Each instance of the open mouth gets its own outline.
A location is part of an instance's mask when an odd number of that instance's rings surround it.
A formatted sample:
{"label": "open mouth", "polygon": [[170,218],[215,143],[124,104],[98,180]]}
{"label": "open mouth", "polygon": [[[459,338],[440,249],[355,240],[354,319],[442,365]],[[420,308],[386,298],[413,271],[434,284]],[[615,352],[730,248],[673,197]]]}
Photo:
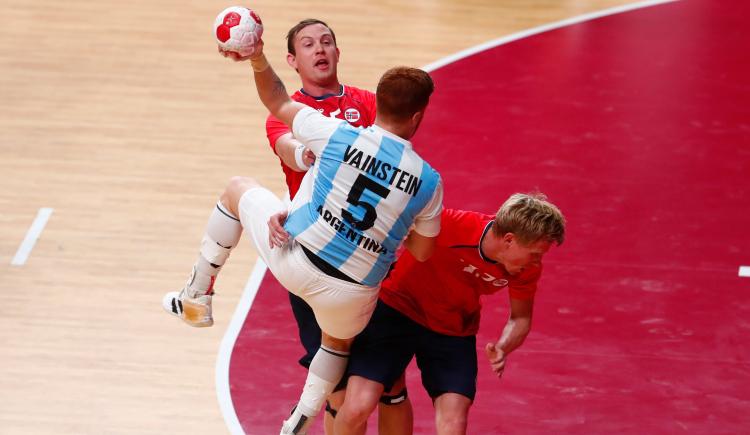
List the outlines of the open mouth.
{"label": "open mouth", "polygon": [[321,69],[328,69],[329,65],[329,64],[328,60],[324,59],[317,60],[314,64],[315,67]]}

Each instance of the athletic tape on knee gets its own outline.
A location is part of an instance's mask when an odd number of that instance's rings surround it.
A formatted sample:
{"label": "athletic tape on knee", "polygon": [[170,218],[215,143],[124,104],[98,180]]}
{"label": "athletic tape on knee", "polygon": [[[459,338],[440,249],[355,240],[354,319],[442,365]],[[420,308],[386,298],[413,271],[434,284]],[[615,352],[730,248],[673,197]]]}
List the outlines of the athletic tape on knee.
{"label": "athletic tape on knee", "polygon": [[316,416],[320,410],[327,397],[333,390],[335,383],[327,381],[310,372],[307,377],[306,383],[301,396],[299,404],[300,410],[304,415],[311,416]]}
{"label": "athletic tape on knee", "polygon": [[301,411],[306,415],[317,415],[327,397],[332,393],[335,387],[342,377],[345,371],[348,360],[348,353],[334,350],[325,346],[321,346],[311,362],[307,378],[300,401]]}
{"label": "athletic tape on knee", "polygon": [[205,260],[214,265],[221,266],[225,263],[230,254],[232,247],[227,248],[221,245],[206,234],[203,238],[201,242],[200,254]]}
{"label": "athletic tape on knee", "polygon": [[388,405],[395,405],[399,404],[403,402],[407,399],[408,395],[407,389],[405,386],[398,394],[394,395],[382,395],[379,402]]}

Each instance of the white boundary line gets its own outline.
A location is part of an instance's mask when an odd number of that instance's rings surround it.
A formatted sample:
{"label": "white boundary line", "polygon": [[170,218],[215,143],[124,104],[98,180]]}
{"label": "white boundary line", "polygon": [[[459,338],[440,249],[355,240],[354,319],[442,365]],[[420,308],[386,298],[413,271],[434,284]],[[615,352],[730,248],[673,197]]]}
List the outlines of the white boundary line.
{"label": "white boundary line", "polygon": [[521,39],[552,30],[607,16],[666,3],[674,2],[678,0],[649,0],[646,1],[615,7],[601,11],[582,15],[529,29],[490,41],[464,50],[429,64],[421,69],[431,72],[441,67],[486,50]]}
{"label": "white boundary line", "polygon": [[256,263],[249,278],[221,343],[216,365],[216,391],[221,411],[230,433],[234,435],[245,435],[233,405],[230,392],[229,375],[229,367],[233,348],[236,340],[257,294],[261,282],[267,269],[265,263],[259,258]]}
{"label": "white boundary line", "polygon": [[739,277],[750,277],[750,266],[741,266],[739,267],[739,271],[738,273]]}
{"label": "white boundary line", "polygon": [[40,208],[31,226],[27,232],[25,237],[18,249],[10,264],[14,266],[20,266],[25,264],[30,254],[46,224],[53,212],[53,208]]}
{"label": "white boundary line", "polygon": [[[229,380],[229,364],[236,339],[255,298],[261,281],[267,269],[262,260],[258,259],[244,290],[231,322],[222,341],[216,365],[216,391],[224,419],[231,433],[237,435],[245,435],[233,406],[230,393]],[[520,32],[475,46],[439,60],[421,68],[429,72],[477,53],[524,38],[555,29],[580,23],[598,18],[656,5],[673,2],[678,0],[650,0],[623,6],[616,7],[593,13],[586,14]]]}

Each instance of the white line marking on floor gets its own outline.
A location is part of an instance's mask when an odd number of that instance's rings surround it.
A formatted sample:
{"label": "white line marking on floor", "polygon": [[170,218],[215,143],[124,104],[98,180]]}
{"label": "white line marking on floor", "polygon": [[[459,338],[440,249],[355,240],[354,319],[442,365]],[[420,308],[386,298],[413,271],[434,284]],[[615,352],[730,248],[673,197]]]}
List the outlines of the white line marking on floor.
{"label": "white line marking on floor", "polygon": [[53,208],[40,208],[35,219],[11,262],[11,265],[18,266],[24,265],[34,246],[45,226],[53,211]]}
{"label": "white line marking on floor", "polygon": [[739,276],[742,277],[750,277],[750,266],[740,266],[739,269]]}
{"label": "white line marking on floor", "polygon": [[566,19],[545,25],[543,25],[496,39],[464,50],[448,56],[425,66],[421,69],[430,72],[478,53],[484,51],[521,39],[545,32],[608,16],[672,2],[677,0],[647,0],[642,2],[615,7]]}
{"label": "white line marking on floor", "polygon": [[244,435],[245,433],[240,423],[232,400],[229,381],[229,369],[232,352],[235,343],[256,296],[267,268],[264,262],[258,258],[233,315],[222,340],[216,364],[216,391],[221,411],[228,429],[232,435]]}

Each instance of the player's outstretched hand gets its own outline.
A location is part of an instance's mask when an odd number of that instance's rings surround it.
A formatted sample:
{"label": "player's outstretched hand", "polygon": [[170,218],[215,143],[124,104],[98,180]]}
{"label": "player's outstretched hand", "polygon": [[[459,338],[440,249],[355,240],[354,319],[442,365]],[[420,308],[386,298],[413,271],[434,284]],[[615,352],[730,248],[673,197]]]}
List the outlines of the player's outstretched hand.
{"label": "player's outstretched hand", "polygon": [[289,240],[289,234],[284,230],[283,225],[288,215],[288,211],[282,211],[271,216],[268,221],[269,231],[269,246],[272,250],[275,247],[281,247]]}
{"label": "player's outstretched hand", "polygon": [[501,348],[498,343],[488,343],[485,348],[486,354],[488,358],[491,368],[498,378],[501,378],[504,371],[506,360],[506,354]]}
{"label": "player's outstretched hand", "polygon": [[242,54],[238,53],[239,52],[225,50],[221,46],[217,46],[219,52],[223,57],[232,59],[237,62],[242,61],[250,60],[250,59],[258,57],[263,54],[263,48],[264,44],[262,38],[242,50]]}

